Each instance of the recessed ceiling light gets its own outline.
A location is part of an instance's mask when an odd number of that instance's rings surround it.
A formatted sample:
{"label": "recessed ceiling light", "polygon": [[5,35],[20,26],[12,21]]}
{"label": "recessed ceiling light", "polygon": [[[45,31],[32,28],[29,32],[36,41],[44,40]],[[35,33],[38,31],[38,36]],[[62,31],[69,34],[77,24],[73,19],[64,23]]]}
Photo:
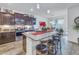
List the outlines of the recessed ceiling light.
{"label": "recessed ceiling light", "polygon": [[50,12],[50,10],[47,10],[48,15]]}
{"label": "recessed ceiling light", "polygon": [[37,9],[40,9],[40,5],[38,3],[37,5]]}

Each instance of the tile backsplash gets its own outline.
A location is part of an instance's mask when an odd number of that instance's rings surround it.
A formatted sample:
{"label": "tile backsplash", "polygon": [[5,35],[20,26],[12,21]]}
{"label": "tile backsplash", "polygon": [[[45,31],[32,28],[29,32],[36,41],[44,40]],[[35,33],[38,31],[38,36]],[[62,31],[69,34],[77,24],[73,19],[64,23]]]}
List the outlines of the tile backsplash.
{"label": "tile backsplash", "polygon": [[13,25],[0,25],[0,32],[14,32],[15,30],[15,26]]}

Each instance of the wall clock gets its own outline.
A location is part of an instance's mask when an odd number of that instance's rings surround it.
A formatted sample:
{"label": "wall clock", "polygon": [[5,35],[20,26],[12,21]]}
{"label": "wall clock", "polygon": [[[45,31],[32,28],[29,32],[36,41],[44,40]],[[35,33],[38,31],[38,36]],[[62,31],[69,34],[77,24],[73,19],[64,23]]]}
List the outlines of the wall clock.
{"label": "wall clock", "polygon": [[74,21],[77,26],[79,26],[79,16],[75,18]]}

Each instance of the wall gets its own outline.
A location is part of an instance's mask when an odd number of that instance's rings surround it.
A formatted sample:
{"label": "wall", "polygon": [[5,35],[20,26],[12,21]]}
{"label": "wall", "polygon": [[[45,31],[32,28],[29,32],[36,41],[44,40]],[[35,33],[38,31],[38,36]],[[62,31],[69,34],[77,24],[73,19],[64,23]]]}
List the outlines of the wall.
{"label": "wall", "polygon": [[59,19],[57,20],[63,19],[64,20],[63,27],[65,33],[69,32],[68,31],[68,26],[67,21],[68,23],[67,18],[67,9],[63,9],[63,10],[56,11],[54,12],[54,16],[53,17],[49,19],[51,23],[52,20]]}
{"label": "wall", "polygon": [[74,20],[78,15],[79,17],[79,6],[75,6],[77,7],[72,7],[68,9],[68,25],[69,35],[69,39],[68,37],[69,41],[71,41],[77,43],[78,43],[77,38],[79,37],[79,33],[75,30],[73,29],[74,25],[75,25]]}

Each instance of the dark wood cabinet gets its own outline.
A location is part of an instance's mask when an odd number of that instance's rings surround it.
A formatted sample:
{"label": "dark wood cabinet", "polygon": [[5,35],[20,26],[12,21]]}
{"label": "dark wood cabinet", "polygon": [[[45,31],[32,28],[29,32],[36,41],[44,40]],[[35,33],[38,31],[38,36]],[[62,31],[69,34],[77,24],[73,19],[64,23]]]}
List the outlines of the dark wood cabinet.
{"label": "dark wood cabinet", "polygon": [[14,15],[7,13],[0,13],[0,25],[14,25],[15,23]]}
{"label": "dark wood cabinet", "polygon": [[[0,25],[15,25],[15,22],[14,15],[9,13],[0,12]],[[15,41],[15,34],[16,36],[15,32],[16,31],[12,32],[0,32],[0,44],[3,44]]]}
{"label": "dark wood cabinet", "polygon": [[25,24],[25,25],[29,25],[29,16],[24,16]]}
{"label": "dark wood cabinet", "polygon": [[15,32],[2,32],[4,33],[0,33],[0,44],[3,44],[16,41],[16,37],[15,39],[16,35],[15,37]]}
{"label": "dark wood cabinet", "polygon": [[14,25],[14,17],[12,15],[8,14],[3,14],[3,24],[12,25]]}
{"label": "dark wood cabinet", "polygon": [[0,25],[2,25],[2,21],[3,17],[2,18],[2,13],[0,13]]}
{"label": "dark wood cabinet", "polygon": [[17,13],[13,14],[0,12],[0,25],[13,25],[17,24],[18,26],[19,24],[22,25],[20,24],[25,25],[34,25],[36,21],[37,20],[33,17],[28,16],[30,15],[24,16],[24,14]]}
{"label": "dark wood cabinet", "polygon": [[24,15],[19,13],[15,13],[14,15],[15,19],[15,24],[18,25],[24,25],[25,21],[24,19]]}
{"label": "dark wood cabinet", "polygon": [[33,17],[28,16],[30,15],[24,16],[24,14],[15,13],[15,22],[16,24],[20,24],[21,26],[21,24],[26,25],[34,25],[36,21],[37,20]]}
{"label": "dark wood cabinet", "polygon": [[36,19],[34,17],[26,16],[24,17],[25,23],[25,25],[34,25],[36,23]]}

